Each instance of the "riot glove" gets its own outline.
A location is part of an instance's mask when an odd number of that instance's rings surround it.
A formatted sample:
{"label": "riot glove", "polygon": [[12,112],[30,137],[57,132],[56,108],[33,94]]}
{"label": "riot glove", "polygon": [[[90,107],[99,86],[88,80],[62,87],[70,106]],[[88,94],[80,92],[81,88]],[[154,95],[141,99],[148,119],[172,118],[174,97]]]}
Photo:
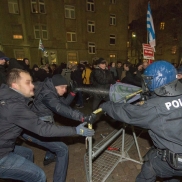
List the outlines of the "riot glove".
{"label": "riot glove", "polygon": [[89,129],[85,127],[84,126],[88,123],[85,122],[81,124],[76,127],[76,132],[79,136],[80,135],[88,137],[92,137],[95,133],[96,132],[92,129]]}

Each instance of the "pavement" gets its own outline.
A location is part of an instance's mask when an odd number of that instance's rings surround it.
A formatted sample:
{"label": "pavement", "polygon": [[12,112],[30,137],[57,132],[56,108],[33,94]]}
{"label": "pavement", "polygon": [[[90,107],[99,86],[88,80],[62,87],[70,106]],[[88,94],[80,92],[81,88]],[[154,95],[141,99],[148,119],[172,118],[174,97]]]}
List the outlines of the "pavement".
{"label": "pavement", "polygon": [[[68,137],[60,138],[60,140],[66,143],[69,147],[69,163],[66,182],[87,182],[86,172],[85,171],[84,156],[87,151],[85,144],[85,137],[79,136],[77,137]],[[120,162],[116,167],[113,167],[114,170],[112,172],[107,178],[104,182],[134,182],[136,177],[139,173],[141,169],[141,164],[136,163],[128,160]],[[97,120],[93,127],[95,130],[95,135],[93,138],[93,146],[100,141],[103,140],[102,136],[106,137],[114,130],[120,128],[122,123],[114,120],[107,116],[103,115],[103,113],[97,114]],[[34,162],[40,167],[44,170],[47,177],[47,182],[53,182],[53,175],[55,163],[52,163],[47,166],[43,166],[43,161],[45,153],[45,149],[39,147],[23,141],[22,145],[29,147],[33,150],[34,154]],[[146,131],[143,131],[138,139],[139,149],[140,147],[141,156],[144,156],[146,152],[150,149],[151,145],[151,141]],[[79,122],[58,116],[56,116],[55,119],[58,124],[70,126],[78,126]],[[91,107],[92,109],[92,101],[90,100],[84,104],[84,108],[78,109],[86,114],[90,114],[92,112]],[[139,161],[138,153],[134,144],[129,151],[129,156]],[[10,182],[13,180],[0,180],[0,182]],[[126,131],[131,133],[131,128],[127,127]],[[136,133],[142,130],[137,128]],[[104,159],[109,161],[109,158]],[[104,164],[103,167],[104,170]],[[96,181],[98,180],[93,180]]]}

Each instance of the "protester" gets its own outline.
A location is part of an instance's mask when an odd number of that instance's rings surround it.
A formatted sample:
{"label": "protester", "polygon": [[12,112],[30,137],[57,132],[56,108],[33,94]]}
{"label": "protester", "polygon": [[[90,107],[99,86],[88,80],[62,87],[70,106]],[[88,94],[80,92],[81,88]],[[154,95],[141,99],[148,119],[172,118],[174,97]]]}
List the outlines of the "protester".
{"label": "protester", "polygon": [[[30,110],[28,106],[31,97],[34,96],[34,87],[30,74],[26,71],[18,69],[12,69],[9,73],[7,77],[7,85],[2,85],[0,89],[0,178],[5,179],[9,178],[10,179],[19,180],[29,182],[46,182],[46,177],[42,169],[33,163],[33,156],[32,151],[21,146],[16,146],[15,144],[17,137],[19,137],[23,130],[29,131],[38,135],[44,138],[49,144],[50,137],[72,136],[77,134],[84,136],[92,136],[94,133],[94,131],[84,127],[85,123],[80,124],[76,127],[70,127],[55,125],[49,122],[45,122],[39,119],[36,113]],[[67,166],[67,155],[65,145],[61,147],[55,151],[57,154],[57,160],[62,161],[58,163],[63,169],[62,174],[56,174],[56,170],[55,173],[54,182],[65,182]]]}
{"label": "protester", "polygon": [[0,52],[0,86],[2,83],[6,83],[6,75],[5,62],[10,60],[9,59],[9,58],[5,56],[5,55],[1,50]]}
{"label": "protester", "polygon": [[[97,89],[104,89],[109,90],[110,86],[110,84],[114,84],[115,82],[115,81],[112,76],[111,72],[107,69],[106,68],[106,60],[102,58],[99,58],[96,62],[97,66],[92,72],[90,76],[90,81],[93,87],[95,87]],[[94,96],[92,108],[93,110],[97,109],[100,102],[103,101],[108,101],[109,99],[109,97],[104,96],[100,94],[99,95],[95,94],[94,95]]]}
{"label": "protester", "polygon": [[[55,74],[52,78],[48,78],[42,83],[39,82],[35,84],[35,92],[34,97],[33,104],[30,105],[31,110],[36,113],[43,122],[47,122],[55,124],[54,117],[54,113],[68,118],[82,122],[87,122],[93,118],[84,114],[77,110],[73,110],[69,105],[73,100],[75,95],[73,87],[73,92],[70,92],[66,98],[63,97],[67,90],[67,86],[68,84],[66,79],[60,74]],[[43,164],[46,165],[50,164],[52,162],[56,161],[54,176],[54,181],[64,181],[66,178],[66,174],[68,162],[68,147],[64,143],[57,140],[51,140],[53,139],[45,140],[44,138],[34,135],[30,133],[24,132],[22,137],[27,140],[42,146],[47,149]],[[62,153],[60,157],[60,151],[62,148]],[[65,129],[65,133],[67,132]]]}
{"label": "protester", "polygon": [[150,99],[139,103],[135,105],[124,103],[114,103],[110,101],[104,103],[100,105],[100,108],[109,115],[116,120],[140,127],[147,129],[152,140],[154,145],[145,157],[145,160],[140,173],[136,178],[136,182],[152,182],[156,181],[156,177],[160,177],[168,181],[180,181],[175,177],[182,176],[182,142],[181,135],[182,127],[181,123],[182,113],[182,103],[181,99],[182,95],[182,84],[176,78],[177,71],[172,64],[165,61],[156,61],[147,67],[144,73],[144,80],[147,87],[152,95]]}

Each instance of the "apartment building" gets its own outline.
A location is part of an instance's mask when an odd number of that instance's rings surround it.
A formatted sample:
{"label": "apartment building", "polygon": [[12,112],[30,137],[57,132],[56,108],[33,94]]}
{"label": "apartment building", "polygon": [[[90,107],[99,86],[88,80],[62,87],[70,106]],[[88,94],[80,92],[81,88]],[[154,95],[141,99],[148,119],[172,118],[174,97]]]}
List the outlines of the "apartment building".
{"label": "apartment building", "polygon": [[[48,62],[58,64],[63,63],[77,63],[81,61],[87,61],[91,63],[99,57],[105,58],[108,62],[120,60],[123,61],[127,59],[127,46],[126,46],[128,30],[127,31],[128,21],[129,2],[125,0],[1,0],[0,3],[0,50],[4,51],[8,57],[14,57],[21,61],[25,57],[30,58],[31,65],[40,63],[41,58],[47,57]],[[38,49],[40,38],[45,49],[44,53],[39,49]]]}

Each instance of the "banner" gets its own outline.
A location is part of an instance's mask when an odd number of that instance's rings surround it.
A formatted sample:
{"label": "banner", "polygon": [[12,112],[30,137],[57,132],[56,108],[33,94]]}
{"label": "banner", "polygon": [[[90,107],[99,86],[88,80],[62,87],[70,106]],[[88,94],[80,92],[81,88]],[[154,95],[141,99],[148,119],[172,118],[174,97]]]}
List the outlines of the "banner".
{"label": "banner", "polygon": [[150,44],[142,44],[143,48],[143,58],[146,59],[154,60],[154,50],[151,46]]}

